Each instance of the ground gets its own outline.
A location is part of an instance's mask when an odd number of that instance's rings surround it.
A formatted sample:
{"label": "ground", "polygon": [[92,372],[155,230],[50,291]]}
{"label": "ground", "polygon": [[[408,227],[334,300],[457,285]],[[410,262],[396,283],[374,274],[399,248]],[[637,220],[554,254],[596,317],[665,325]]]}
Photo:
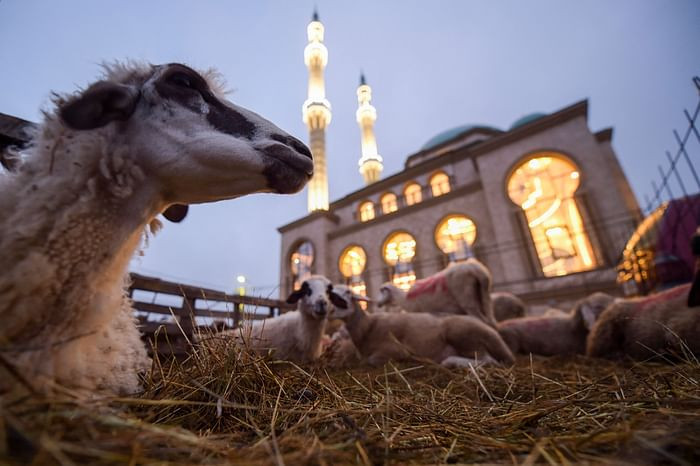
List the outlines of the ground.
{"label": "ground", "polygon": [[70,464],[86,462],[100,464],[169,462],[179,464],[321,464],[500,463],[519,464],[585,462],[602,463],[700,464],[700,365],[697,361],[668,363],[618,363],[581,357],[563,358],[520,357],[514,367],[450,370],[421,361],[372,369],[326,369],[322,366],[305,367],[251,356],[226,348],[198,351],[186,361],[157,362],[145,383],[146,392],[136,397],[77,401],[71,392],[48,398],[31,397],[3,406],[2,425],[6,440],[2,454],[13,462]]}

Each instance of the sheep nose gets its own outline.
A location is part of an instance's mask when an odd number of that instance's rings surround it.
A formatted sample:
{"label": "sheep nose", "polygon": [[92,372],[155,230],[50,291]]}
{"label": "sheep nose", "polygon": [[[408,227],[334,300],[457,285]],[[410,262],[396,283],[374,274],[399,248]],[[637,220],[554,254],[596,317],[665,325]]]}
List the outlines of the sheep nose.
{"label": "sheep nose", "polygon": [[324,301],[317,301],[315,305],[315,312],[320,315],[325,315],[327,312],[327,303]]}
{"label": "sheep nose", "polygon": [[313,160],[312,154],[309,148],[303,143],[297,139],[292,136],[288,135],[282,135],[274,134],[269,137],[272,139],[282,143],[290,147],[296,151],[300,154],[305,156]]}

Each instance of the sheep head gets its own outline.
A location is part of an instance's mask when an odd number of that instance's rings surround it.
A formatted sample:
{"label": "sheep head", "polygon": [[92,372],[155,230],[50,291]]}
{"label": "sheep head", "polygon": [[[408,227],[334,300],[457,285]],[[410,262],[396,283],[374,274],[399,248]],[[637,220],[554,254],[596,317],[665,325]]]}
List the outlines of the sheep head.
{"label": "sheep head", "polygon": [[369,298],[356,293],[349,287],[345,285],[334,285],[333,290],[340,300],[339,302],[334,301],[335,306],[332,317],[345,320],[356,312],[364,312],[358,305],[358,301],[372,302]]}
{"label": "sheep head", "polygon": [[573,312],[574,318],[577,319],[586,330],[590,331],[597,319],[604,310],[615,301],[615,298],[605,293],[597,292],[577,302],[574,307]]}
{"label": "sheep head", "polygon": [[[158,190],[160,211],[174,204],[200,203],[229,199],[256,192],[294,193],[300,190],[313,174],[312,154],[305,145],[260,116],[226,100],[210,73],[201,74],[182,64],[141,66],[117,65],[107,68],[106,79],[92,85],[84,91],[60,103],[58,114],[69,131],[83,132],[96,130],[110,135],[113,141],[128,143],[130,153],[146,176]],[[181,208],[176,214],[169,216],[182,219],[183,213]]]}
{"label": "sheep head", "polygon": [[397,303],[399,297],[405,294],[401,289],[391,283],[384,283],[380,288],[380,296],[375,303],[380,307]]}
{"label": "sheep head", "polygon": [[319,320],[325,319],[334,309],[337,305],[344,306],[345,302],[339,294],[334,291],[333,284],[325,277],[318,275],[306,279],[298,290],[292,292],[286,300],[287,303],[296,303],[300,312],[314,319]]}

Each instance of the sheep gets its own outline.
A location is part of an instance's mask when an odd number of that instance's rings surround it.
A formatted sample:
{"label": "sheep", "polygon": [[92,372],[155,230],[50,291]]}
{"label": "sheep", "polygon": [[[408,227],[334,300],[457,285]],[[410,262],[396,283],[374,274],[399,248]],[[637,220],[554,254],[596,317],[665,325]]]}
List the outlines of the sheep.
{"label": "sheep", "polygon": [[[151,65],[128,62],[106,65],[104,78],[72,96],[53,95],[54,110],[48,110],[20,167],[0,177],[0,319],[0,352],[2,368],[20,375],[34,389],[46,390],[54,382],[92,392],[133,393],[140,389],[138,374],[151,366],[125,291],[127,266],[149,228],[152,232],[159,224],[155,216],[178,206],[236,198],[254,192],[295,193],[312,177],[312,155],[306,146],[261,117],[224,99],[214,72],[201,74],[182,64]],[[0,374],[8,389],[20,388],[20,384]]]}
{"label": "sheep", "polygon": [[499,322],[509,319],[524,317],[526,313],[526,306],[522,300],[515,295],[508,292],[495,292],[491,294],[491,300],[495,319]]}
{"label": "sheep", "polygon": [[511,319],[499,323],[498,332],[513,352],[526,354],[530,353],[547,356],[574,354],[584,354],[586,349],[586,338],[590,329],[600,314],[616,299],[605,293],[597,292],[577,302],[571,312],[567,314]]}
{"label": "sheep", "polygon": [[417,357],[446,365],[461,361],[469,361],[478,354],[485,360],[511,364],[515,361],[513,355],[496,331],[481,320],[472,316],[458,315],[439,316],[427,313],[390,313],[368,314],[360,307],[359,301],[368,299],[353,293],[351,289],[343,285],[335,285],[334,289],[344,300],[335,304],[334,317],[344,320],[347,331],[362,357],[372,366],[382,365],[390,360],[401,361]]}
{"label": "sheep", "polygon": [[696,356],[700,356],[700,307],[687,307],[687,300],[690,284],[686,284],[669,289],[663,292],[640,298],[620,299],[605,310],[593,327],[587,341],[587,356],[616,359],[626,356],[639,360],[651,358],[664,354],[671,354],[689,356],[688,351]]}
{"label": "sheep", "polygon": [[287,303],[296,303],[298,309],[275,317],[256,322],[233,331],[221,332],[225,335],[234,335],[238,342],[259,353],[265,353],[273,349],[275,359],[285,360],[301,363],[315,362],[320,357],[322,350],[322,341],[329,314],[334,308],[334,303],[340,302],[344,304],[341,297],[333,290],[333,285],[326,277],[319,275],[313,275],[305,280],[299,289],[291,293],[287,299]]}
{"label": "sheep", "polygon": [[380,288],[380,297],[377,302],[378,306],[396,306],[408,312],[442,313],[470,315],[482,321],[495,328],[497,323],[494,317],[490,294],[491,282],[491,275],[487,268],[476,259],[470,258],[466,262],[454,264],[439,272],[429,277],[416,281],[407,293],[391,283],[384,283]]}

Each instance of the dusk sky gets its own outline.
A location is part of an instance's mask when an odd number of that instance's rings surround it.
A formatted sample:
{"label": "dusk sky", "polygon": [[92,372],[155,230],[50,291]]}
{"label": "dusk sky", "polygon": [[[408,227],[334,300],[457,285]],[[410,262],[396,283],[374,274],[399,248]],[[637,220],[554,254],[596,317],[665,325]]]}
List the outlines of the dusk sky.
{"label": "dusk sky", "polygon": [[[70,92],[97,79],[103,61],[134,59],[155,63],[182,62],[198,68],[218,67],[233,91],[229,99],[262,115],[306,142],[309,134],[302,121],[301,106],[306,97],[308,73],[303,61],[307,27],[316,4],[323,25],[330,58],[326,73],[326,94],[332,106],[333,119],[326,133],[330,197],[332,201],[364,186],[357,165],[360,154],[360,133],[355,117],[360,69],[365,72],[378,114],[375,130],[386,177],[401,170],[405,160],[435,134],[458,125],[477,123],[507,129],[519,117],[534,112],[550,113],[584,99],[589,99],[589,126],[593,131],[614,127],[613,146],[639,200],[651,193],[650,180],[658,180],[657,164],[665,163],[664,152],[677,147],[671,130],[687,128],[682,109],[694,110],[699,95],[691,80],[700,73],[700,2],[696,0],[562,1],[305,1],[68,1],[0,0],[0,112],[39,122],[41,109],[48,105],[49,91]],[[306,190],[291,196],[260,194],[220,203],[193,206],[183,224],[170,224],[150,242],[144,256],[133,260],[132,269],[149,275],[230,291],[238,274],[245,274],[254,294],[278,297],[280,238],[277,227],[306,215]]]}

